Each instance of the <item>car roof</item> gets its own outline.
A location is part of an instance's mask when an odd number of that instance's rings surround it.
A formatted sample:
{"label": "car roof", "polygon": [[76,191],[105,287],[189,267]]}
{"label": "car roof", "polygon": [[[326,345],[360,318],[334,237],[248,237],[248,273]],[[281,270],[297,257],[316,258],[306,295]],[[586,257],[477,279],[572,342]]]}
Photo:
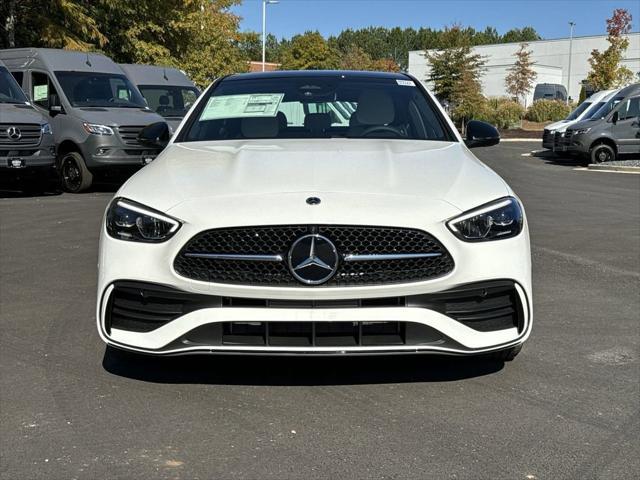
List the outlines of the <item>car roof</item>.
{"label": "car roof", "polygon": [[616,96],[623,97],[625,98],[640,93],[640,83],[635,83],[623,88],[618,91]]}
{"label": "car roof", "polygon": [[339,70],[283,70],[281,71],[259,72],[233,74],[225,77],[224,81],[235,80],[247,80],[277,78],[294,78],[327,77],[339,77],[358,78],[391,79],[406,80],[412,78],[405,73],[397,72],[361,71]]}
{"label": "car roof", "polygon": [[125,64],[120,64],[120,66],[131,80],[137,85],[163,85],[180,86],[195,87],[194,83],[181,71],[173,67],[153,65]]}
{"label": "car roof", "polygon": [[612,89],[608,90],[601,90],[597,92],[594,93],[585,100],[592,102],[597,102],[609,96],[617,91],[618,90]]}
{"label": "car roof", "polygon": [[108,57],[102,54],[76,51],[59,49],[39,48],[18,48],[10,49],[0,50],[0,57],[5,63],[13,68],[25,68],[34,64],[45,68],[50,71],[81,71],[105,73],[123,74],[122,70]]}

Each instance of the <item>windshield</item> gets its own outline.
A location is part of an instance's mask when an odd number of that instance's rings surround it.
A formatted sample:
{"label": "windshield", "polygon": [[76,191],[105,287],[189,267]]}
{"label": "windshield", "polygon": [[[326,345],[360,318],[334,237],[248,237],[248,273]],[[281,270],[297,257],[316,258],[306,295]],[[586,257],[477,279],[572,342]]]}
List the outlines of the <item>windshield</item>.
{"label": "windshield", "polygon": [[169,118],[173,117],[182,118],[193,104],[197,98],[199,94],[198,90],[194,87],[154,85],[139,85],[139,89],[146,100],[150,108],[164,117]]}
{"label": "windshield", "polygon": [[102,73],[84,72],[56,71],[55,74],[69,102],[75,107],[112,107],[135,108],[145,108],[146,104],[143,98],[124,75]]}
{"label": "windshield", "polygon": [[566,119],[567,120],[569,121],[577,119],[583,112],[591,106],[591,102],[586,102],[581,103],[578,107],[571,112]]}
{"label": "windshield", "polygon": [[209,92],[192,115],[178,141],[192,141],[271,138],[329,138],[333,137],[405,139],[450,141],[454,139],[433,103],[412,80],[406,79],[371,77],[346,78],[339,74],[335,76],[284,76],[279,78],[225,79]]}
{"label": "windshield", "polygon": [[605,103],[596,111],[588,118],[593,119],[601,119],[606,117],[615,107],[619,103],[625,98],[620,96],[611,99]]}
{"label": "windshield", "polygon": [[594,116],[598,111],[606,102],[602,101],[600,102],[594,103],[590,109],[586,112],[584,117],[583,118],[584,120],[589,119],[594,117]]}
{"label": "windshield", "polygon": [[11,103],[18,104],[27,102],[27,98],[22,90],[8,70],[4,67],[0,67],[0,103]]}

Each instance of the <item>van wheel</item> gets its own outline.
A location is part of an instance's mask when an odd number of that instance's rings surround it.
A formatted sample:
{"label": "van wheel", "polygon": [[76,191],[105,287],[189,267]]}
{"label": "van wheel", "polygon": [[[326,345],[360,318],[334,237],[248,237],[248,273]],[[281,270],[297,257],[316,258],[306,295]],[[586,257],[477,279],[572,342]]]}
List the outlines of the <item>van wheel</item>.
{"label": "van wheel", "polygon": [[598,144],[591,149],[591,163],[600,163],[614,161],[616,158],[616,153],[614,149],[610,146],[606,144]]}
{"label": "van wheel", "polygon": [[62,156],[60,163],[60,170],[62,185],[65,191],[73,193],[78,193],[87,190],[91,185],[93,180],[93,176],[86,166],[82,155],[77,152],[68,152]]}

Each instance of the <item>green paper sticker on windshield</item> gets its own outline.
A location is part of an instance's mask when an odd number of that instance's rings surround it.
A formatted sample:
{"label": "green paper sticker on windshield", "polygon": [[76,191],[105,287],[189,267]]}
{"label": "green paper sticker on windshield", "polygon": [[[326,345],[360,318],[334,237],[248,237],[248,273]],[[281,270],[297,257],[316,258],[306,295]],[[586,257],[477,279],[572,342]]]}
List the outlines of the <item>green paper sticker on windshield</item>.
{"label": "green paper sticker on windshield", "polygon": [[34,85],[33,88],[33,101],[35,102],[45,100],[47,100],[48,96],[48,86],[49,85],[46,84],[42,85]]}
{"label": "green paper sticker on windshield", "polygon": [[208,101],[200,117],[200,121],[210,120],[224,118],[261,117],[272,117],[276,116],[280,104],[284,96],[284,93],[276,93],[272,94],[246,94],[211,97]]}

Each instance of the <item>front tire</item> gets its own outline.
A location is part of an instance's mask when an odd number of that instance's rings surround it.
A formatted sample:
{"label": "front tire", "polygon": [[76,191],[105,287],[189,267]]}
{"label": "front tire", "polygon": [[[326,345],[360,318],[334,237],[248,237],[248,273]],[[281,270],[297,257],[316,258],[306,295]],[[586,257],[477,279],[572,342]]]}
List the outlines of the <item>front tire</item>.
{"label": "front tire", "polygon": [[92,184],[93,180],[93,176],[87,167],[81,154],[77,152],[68,152],[61,157],[60,164],[60,172],[63,189],[68,192],[73,193],[79,193],[88,189]]}
{"label": "front tire", "polygon": [[616,158],[616,153],[614,149],[610,146],[602,143],[595,146],[591,149],[591,153],[590,157],[591,163],[595,164],[600,163],[614,161]]}

